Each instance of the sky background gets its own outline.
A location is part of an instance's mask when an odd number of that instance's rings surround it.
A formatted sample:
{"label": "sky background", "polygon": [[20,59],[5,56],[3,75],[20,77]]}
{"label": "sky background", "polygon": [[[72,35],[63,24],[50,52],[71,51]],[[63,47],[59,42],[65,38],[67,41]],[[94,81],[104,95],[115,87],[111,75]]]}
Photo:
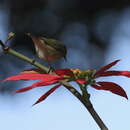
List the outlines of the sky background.
{"label": "sky background", "polygon": [[[34,89],[25,93],[16,94],[12,94],[15,89],[28,86],[33,83],[32,82],[7,83],[1,83],[1,89],[2,91],[5,86],[7,90],[0,93],[0,123],[0,129],[5,130],[62,130],[84,130],[82,129],[91,130],[99,130],[97,125],[91,116],[82,104],[67,90],[63,87],[59,88],[56,92],[51,95],[43,102],[39,104],[32,107],[32,105],[42,94],[48,90],[52,86],[43,87]],[[121,61],[115,66],[111,69],[120,70],[130,70],[130,15],[130,8],[128,7],[118,12],[117,11],[109,10],[105,12],[100,13],[95,17],[95,21],[94,28],[96,34],[106,45],[107,50],[100,50],[98,46],[94,44],[90,46],[89,41],[89,26],[84,22],[77,20],[72,22],[68,22],[62,31],[58,37],[61,40],[65,42],[68,47],[68,62],[60,61],[60,67],[63,68],[69,67],[70,68],[94,69],[107,64],[117,59],[121,59]],[[99,91],[92,88],[88,86],[88,90],[91,95],[91,101],[95,109],[109,129],[110,130],[130,130],[130,101],[124,98],[105,91]],[[24,69],[33,67],[18,60],[11,56],[6,56],[1,53],[0,71],[1,79],[11,75],[15,75],[16,74]],[[7,9],[1,7],[0,14],[0,39],[4,41],[11,29],[8,25],[9,13]],[[123,87],[127,94],[129,99],[130,95],[130,78],[122,77],[114,77],[100,78],[97,80],[104,81],[112,81],[116,83]],[[47,10],[43,14],[43,19],[45,16],[49,19],[53,17],[54,23],[58,23],[53,25],[50,20],[49,25],[51,25],[52,31],[47,32],[49,36],[53,36],[55,33],[55,31],[62,22],[60,21],[58,16],[55,15]],[[24,54],[32,57],[33,53],[24,49],[25,48],[20,48],[19,51],[24,53]],[[48,8],[54,8],[52,2]],[[76,84],[72,83],[77,89]],[[18,28],[15,30],[19,30],[19,26]],[[43,30],[47,30],[44,27]],[[59,66],[56,63],[55,66]]]}

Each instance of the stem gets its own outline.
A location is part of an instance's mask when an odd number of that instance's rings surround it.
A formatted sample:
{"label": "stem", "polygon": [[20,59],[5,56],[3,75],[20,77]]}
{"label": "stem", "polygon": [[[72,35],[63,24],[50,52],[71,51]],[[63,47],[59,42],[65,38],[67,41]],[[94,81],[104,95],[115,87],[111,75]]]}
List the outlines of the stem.
{"label": "stem", "polygon": [[[84,87],[80,85],[81,90],[83,94],[83,96],[73,87],[66,81],[68,80],[61,80],[63,81],[58,81],[67,89],[76,97],[81,101],[90,113],[98,125],[101,129],[102,130],[108,130],[108,129],[103,122],[99,116],[94,109],[92,104],[91,103],[89,97],[90,99],[90,96],[87,91],[85,87],[84,89]],[[4,53],[13,55],[14,56],[19,58],[20,59],[33,65],[40,69],[46,73],[48,73],[49,69],[49,68],[39,63],[28,57],[23,55],[24,54],[19,53],[12,49],[4,45],[2,41],[0,39],[0,45],[2,46]],[[55,74],[54,72],[51,73]]]}
{"label": "stem", "polygon": [[108,129],[98,114],[95,110],[93,106],[94,105],[92,105],[90,100],[84,100],[84,99],[80,102],[82,102],[89,112],[93,118],[100,128],[102,130],[108,130]]}
{"label": "stem", "polygon": [[108,130],[108,129],[105,125],[103,121],[101,119],[97,112],[95,110],[90,100],[90,95],[87,90],[86,88],[87,87],[80,84],[79,85],[82,92],[82,99],[80,100],[84,105],[87,109],[93,118],[101,129],[102,130]]}
{"label": "stem", "polygon": [[17,52],[10,48],[5,48],[5,53],[7,53],[17,57],[17,58],[22,59],[22,60],[27,62],[31,64],[44,71],[47,72],[49,71],[49,68],[46,67],[32,59]]}

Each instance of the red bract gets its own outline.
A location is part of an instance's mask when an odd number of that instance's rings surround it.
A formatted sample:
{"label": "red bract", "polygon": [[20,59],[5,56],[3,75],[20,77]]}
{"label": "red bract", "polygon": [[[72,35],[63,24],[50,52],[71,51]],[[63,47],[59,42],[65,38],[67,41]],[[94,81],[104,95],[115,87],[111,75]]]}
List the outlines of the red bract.
{"label": "red bract", "polygon": [[80,84],[86,84],[88,82],[86,80],[82,79],[77,79],[76,82]]}
{"label": "red bract", "polygon": [[54,80],[42,80],[35,83],[28,87],[17,90],[16,89],[16,93],[24,92],[32,89],[40,86],[45,86],[57,83],[59,80],[57,79],[58,80],[52,79]]}
{"label": "red bract", "polygon": [[31,68],[33,69],[29,69],[25,70],[19,74],[23,74],[32,73],[30,74],[36,73],[34,74],[38,73],[42,73],[45,74],[45,71],[35,68]]}
{"label": "red bract", "polygon": [[52,93],[62,85],[60,84],[58,85],[56,85],[56,86],[52,88],[39,98],[33,105],[37,104],[44,100]]}
{"label": "red bract", "polygon": [[[119,95],[126,98],[127,99],[128,99],[127,95],[123,88],[118,85],[118,84],[111,82],[95,82],[95,84],[91,84],[92,87],[98,90],[103,90],[110,91],[115,94]],[[94,74],[94,78],[110,76],[123,76],[130,77],[130,71],[106,71],[113,66],[118,62],[121,60],[117,60],[101,68]]]}
{"label": "red bract", "polygon": [[[24,88],[17,90],[16,89],[16,93],[24,92],[32,89],[37,87],[50,85],[60,82],[58,81],[65,79],[61,76],[49,74],[41,74],[35,73],[35,68],[34,70],[28,71],[27,70],[27,74],[24,70],[24,74],[23,72],[18,75],[12,76],[5,79],[4,81],[8,81],[21,80],[41,80],[39,81],[38,81],[32,84],[32,85],[25,88]],[[51,89],[41,97],[39,99],[34,105],[41,102],[42,101],[48,97],[46,96],[48,96],[55,91],[55,90],[61,86],[59,83],[58,85],[54,87]],[[29,74],[29,71],[31,72]]]}
{"label": "red bract", "polygon": [[96,89],[99,90],[103,90],[110,91],[115,94],[125,97],[127,100],[128,98],[126,94],[126,93],[123,88],[121,88],[118,84],[111,82],[96,82],[96,84],[92,84],[91,86]]}
{"label": "red bract", "polygon": [[55,70],[55,73],[58,75],[63,76],[67,75],[65,76],[72,76],[73,77],[74,76],[73,72],[69,69],[59,69]]}
{"label": "red bract", "polygon": [[121,60],[116,60],[107,65],[102,67],[95,73],[94,77],[97,77],[101,75],[99,74],[101,74],[116,64]]}
{"label": "red bract", "polygon": [[9,77],[4,80],[5,81],[19,80],[33,80],[46,79],[61,79],[62,78],[63,79],[61,76],[49,74],[40,74],[32,73],[34,74],[30,73],[24,73],[26,74],[21,74]]}
{"label": "red bract", "polygon": [[124,76],[130,78],[130,71],[117,71],[113,70],[111,71],[107,69],[109,69],[113,66],[119,62],[119,60],[116,60],[109,64],[100,68],[98,71],[92,70],[86,70],[82,71],[79,69],[59,69],[55,70],[56,75],[52,74],[44,74],[44,72],[40,70],[36,69],[25,70],[18,75],[12,76],[5,79],[4,81],[23,80],[41,80],[34,83],[30,86],[17,90],[16,89],[16,93],[24,92],[32,89],[37,87],[51,85],[58,83],[59,84],[52,88],[42,96],[40,97],[36,103],[34,103],[34,105],[44,100],[45,99],[53,92],[62,85],[59,83],[61,80],[68,79],[68,83],[70,81],[74,81],[84,86],[90,85],[92,87],[98,90],[104,90],[109,91],[115,94],[119,95],[128,99],[127,95],[123,88],[117,84],[112,82],[96,82],[96,78],[102,77],[105,76]]}
{"label": "red bract", "polygon": [[110,76],[124,76],[130,78],[130,71],[108,71],[100,73],[100,75],[96,77],[101,77]]}

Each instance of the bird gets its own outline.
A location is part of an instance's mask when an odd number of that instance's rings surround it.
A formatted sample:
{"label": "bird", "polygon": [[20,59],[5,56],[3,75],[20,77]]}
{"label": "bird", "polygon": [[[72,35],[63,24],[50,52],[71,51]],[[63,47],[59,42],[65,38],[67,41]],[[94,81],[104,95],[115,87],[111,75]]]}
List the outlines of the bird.
{"label": "bird", "polygon": [[67,60],[66,56],[67,54],[67,49],[66,47],[61,41],[53,39],[40,36],[36,36],[29,33],[26,33],[32,40],[34,44],[36,52],[39,58],[44,60],[48,62],[54,62],[61,59],[61,58],[65,58],[63,59]]}

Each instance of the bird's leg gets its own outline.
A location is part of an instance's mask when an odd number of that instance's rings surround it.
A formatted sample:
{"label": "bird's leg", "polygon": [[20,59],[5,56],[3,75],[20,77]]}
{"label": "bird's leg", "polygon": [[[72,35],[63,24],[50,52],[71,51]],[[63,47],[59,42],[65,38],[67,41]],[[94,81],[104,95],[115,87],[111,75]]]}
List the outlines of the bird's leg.
{"label": "bird's leg", "polygon": [[49,69],[47,73],[53,72],[55,70],[51,65],[49,62]]}
{"label": "bird's leg", "polygon": [[54,71],[54,67],[53,69],[50,65],[49,68],[48,73],[49,73]]}

